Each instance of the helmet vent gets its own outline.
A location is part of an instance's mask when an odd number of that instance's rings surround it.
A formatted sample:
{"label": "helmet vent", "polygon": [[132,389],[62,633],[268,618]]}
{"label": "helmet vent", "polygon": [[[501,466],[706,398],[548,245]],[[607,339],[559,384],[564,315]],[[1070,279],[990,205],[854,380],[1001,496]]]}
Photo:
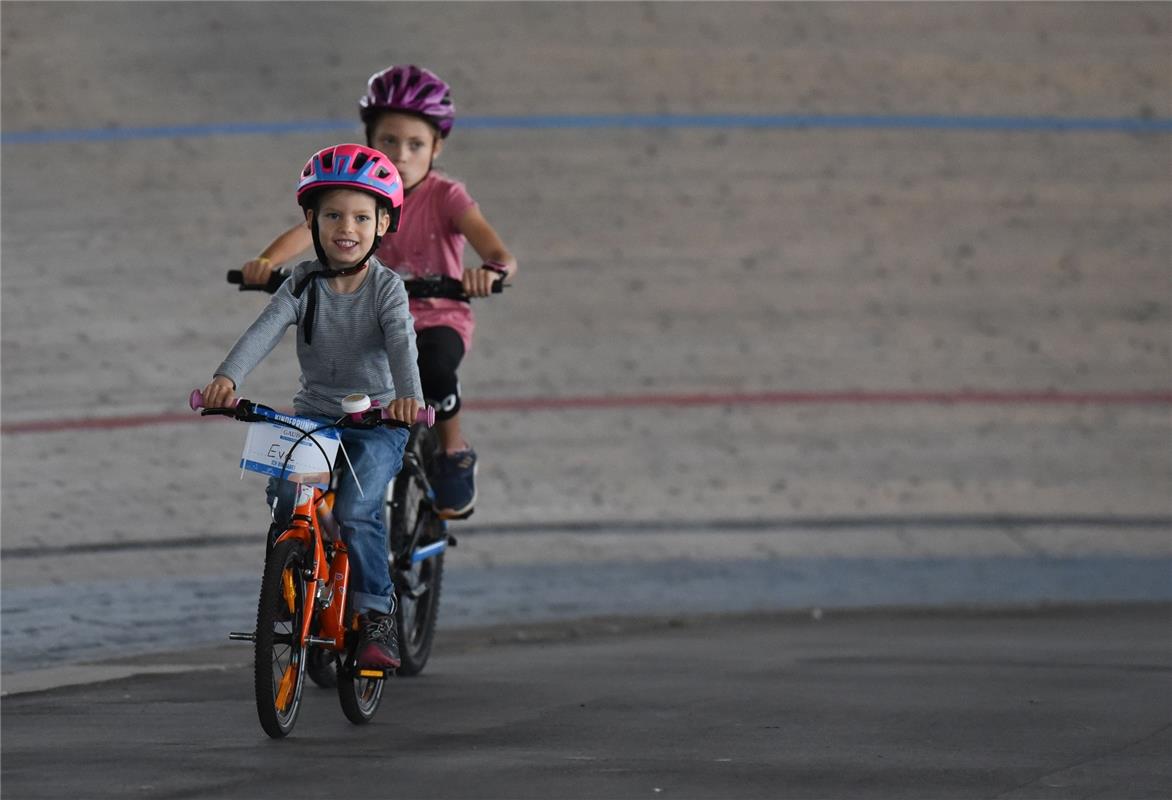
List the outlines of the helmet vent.
{"label": "helmet vent", "polygon": [[446,138],[452,129],[455,118],[455,107],[448,84],[429,70],[413,65],[392,66],[372,75],[368,80],[367,92],[359,101],[360,115],[366,127],[368,142],[373,133],[372,124],[381,112],[395,112],[413,114],[422,118],[433,126],[441,137]]}
{"label": "helmet vent", "polygon": [[398,208],[403,198],[402,182],[397,170],[386,156],[368,147],[356,144],[340,144],[319,151],[310,158],[302,172],[297,191],[298,204],[309,209],[322,189],[337,187],[347,188],[373,195],[376,201],[392,209]]}

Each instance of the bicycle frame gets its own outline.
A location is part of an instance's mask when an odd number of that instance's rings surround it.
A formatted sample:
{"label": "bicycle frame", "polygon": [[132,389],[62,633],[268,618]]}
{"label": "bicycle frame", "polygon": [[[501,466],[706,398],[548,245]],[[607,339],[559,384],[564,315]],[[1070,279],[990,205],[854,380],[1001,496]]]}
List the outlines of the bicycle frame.
{"label": "bicycle frame", "polygon": [[[429,500],[433,500],[435,495],[426,470],[415,451],[412,437],[404,451],[404,467],[387,487],[387,494],[389,498],[394,486],[401,480],[415,481],[419,484],[424,494]],[[406,567],[445,552],[449,545],[446,521],[440,520],[445,537],[439,541],[421,547],[417,546],[420,533],[418,529],[412,531],[406,547],[410,554]],[[392,566],[395,566],[393,549],[391,553]]]}
{"label": "bicycle frame", "polygon": [[[326,497],[323,492],[311,485],[299,484],[296,503],[290,525],[273,543],[295,539],[303,541],[311,555],[311,566],[303,577],[313,584],[313,591],[305,593],[302,626],[296,645],[319,645],[341,652],[345,650],[347,592],[350,572],[347,548],[341,540],[331,542],[334,549],[333,557],[328,557],[322,534],[323,529],[316,507]],[[318,631],[311,635],[311,626],[315,620],[318,624]]]}

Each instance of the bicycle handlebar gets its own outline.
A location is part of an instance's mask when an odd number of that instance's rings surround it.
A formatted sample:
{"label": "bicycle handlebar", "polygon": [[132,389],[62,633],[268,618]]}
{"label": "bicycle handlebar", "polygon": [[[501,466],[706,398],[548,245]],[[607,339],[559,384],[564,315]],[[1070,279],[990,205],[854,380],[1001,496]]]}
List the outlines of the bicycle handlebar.
{"label": "bicycle handlebar", "polygon": [[[412,279],[403,281],[409,297],[417,299],[422,298],[434,298],[451,299],[465,302],[469,302],[471,298],[465,293],[462,282],[454,278],[442,276],[438,278],[426,279]],[[504,276],[494,281],[491,287],[491,294],[500,294],[508,284],[504,283]]]}
{"label": "bicycle handlebar", "polygon": [[[203,415],[219,415],[230,416],[243,421],[256,421],[255,408],[259,405],[243,398],[235,398],[231,408],[209,408],[205,406],[202,391],[195,388],[189,396],[189,405],[193,411],[199,411]],[[349,421],[371,425],[384,424],[394,427],[410,427],[410,424],[389,418],[386,409],[375,406],[363,412],[347,414]],[[425,406],[418,411],[416,423],[421,423],[430,428],[435,424],[436,412],[434,407]]]}
{"label": "bicycle handlebar", "polygon": [[276,292],[288,277],[292,274],[282,269],[276,269],[271,272],[267,284],[244,284],[243,270],[228,270],[226,278],[228,283],[238,285],[240,291],[264,291],[271,294]]}
{"label": "bicycle handlebar", "polygon": [[[462,282],[451,277],[443,276],[436,279],[412,279],[403,281],[410,298],[433,298],[450,299],[467,302],[471,299],[464,291]],[[276,292],[292,273],[283,269],[274,269],[265,284],[244,284],[243,270],[228,270],[226,279],[229,284],[237,285],[240,291],[263,291],[271,294]],[[507,285],[502,277],[493,282],[491,290],[492,294],[501,294]]]}

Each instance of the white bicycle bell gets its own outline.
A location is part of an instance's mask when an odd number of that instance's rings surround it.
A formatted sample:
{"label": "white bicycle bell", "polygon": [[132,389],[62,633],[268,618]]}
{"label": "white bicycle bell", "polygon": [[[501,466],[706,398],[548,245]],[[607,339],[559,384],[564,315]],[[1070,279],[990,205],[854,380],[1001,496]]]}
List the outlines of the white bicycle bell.
{"label": "white bicycle bell", "polygon": [[349,415],[361,414],[371,408],[371,401],[368,395],[361,393],[347,395],[342,399],[341,405],[343,412]]}

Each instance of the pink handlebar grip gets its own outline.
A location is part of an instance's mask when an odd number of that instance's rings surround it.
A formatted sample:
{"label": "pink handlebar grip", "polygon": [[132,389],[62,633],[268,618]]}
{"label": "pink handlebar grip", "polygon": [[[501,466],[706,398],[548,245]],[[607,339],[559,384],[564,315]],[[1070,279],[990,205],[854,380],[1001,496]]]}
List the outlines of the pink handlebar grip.
{"label": "pink handlebar grip", "polygon": [[[203,395],[201,389],[194,389],[189,396],[189,405],[192,410],[195,411],[205,407]],[[238,397],[233,400],[231,407],[235,408],[240,403],[241,399]]]}
{"label": "pink handlebar grip", "polygon": [[[436,417],[436,412],[434,407],[428,406],[424,406],[418,411],[415,422],[424,424],[429,428],[434,426]],[[386,410],[382,410],[381,415],[383,419],[390,419]]]}

